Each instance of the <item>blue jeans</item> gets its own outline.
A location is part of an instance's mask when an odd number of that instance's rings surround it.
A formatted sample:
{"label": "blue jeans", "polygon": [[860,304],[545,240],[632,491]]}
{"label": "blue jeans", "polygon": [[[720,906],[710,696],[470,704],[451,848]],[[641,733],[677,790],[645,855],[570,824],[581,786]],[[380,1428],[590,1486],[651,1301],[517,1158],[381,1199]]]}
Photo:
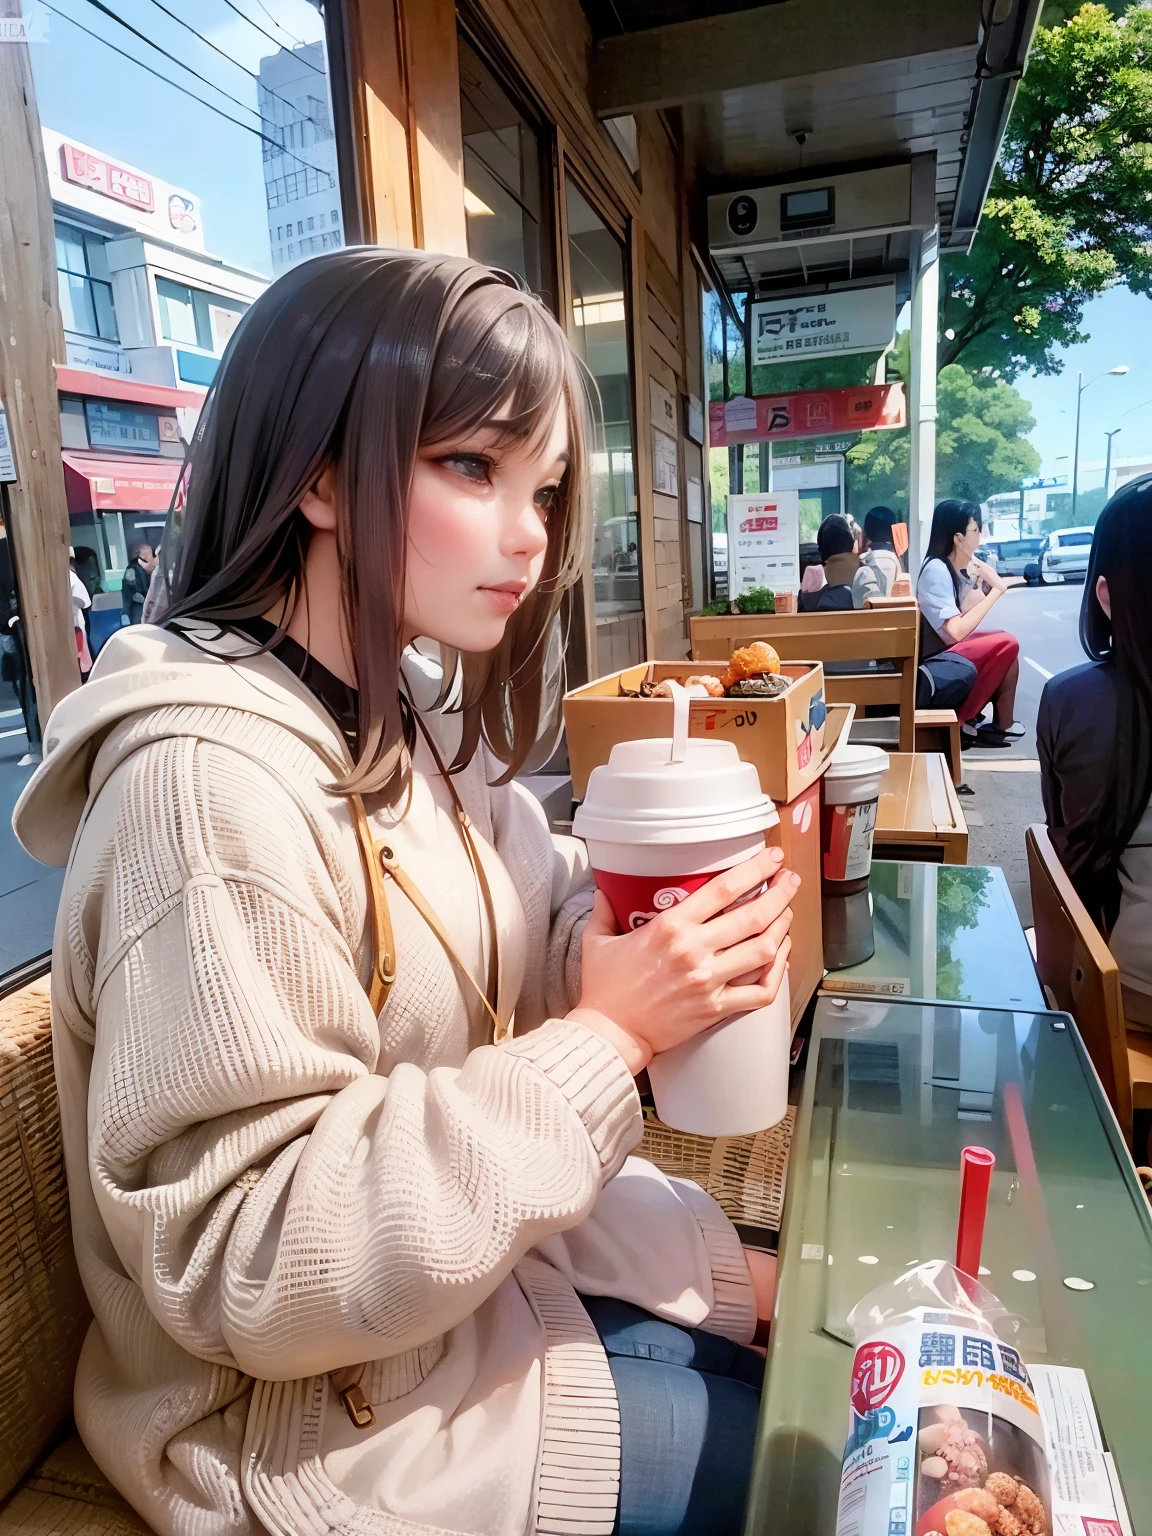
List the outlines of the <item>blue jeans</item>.
{"label": "blue jeans", "polygon": [[612,1298],[580,1297],[605,1347],[617,1392],[621,1419],[621,1486],[616,1528],[617,1536],[740,1536],[753,1458],[764,1362],[756,1352],[717,1336],[668,1323],[632,1305]]}

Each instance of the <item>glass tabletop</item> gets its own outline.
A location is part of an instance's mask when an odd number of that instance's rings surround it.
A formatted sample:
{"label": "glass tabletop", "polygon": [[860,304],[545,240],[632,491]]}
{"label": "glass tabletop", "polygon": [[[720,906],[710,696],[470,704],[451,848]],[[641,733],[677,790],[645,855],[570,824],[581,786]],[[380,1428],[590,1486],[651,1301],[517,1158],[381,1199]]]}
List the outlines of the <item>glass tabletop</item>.
{"label": "glass tabletop", "polygon": [[[859,923],[870,929],[876,952],[863,962],[826,973],[823,991],[952,1001],[1012,1009],[1046,1007],[1029,948],[1003,872],[999,868],[875,860],[872,867],[867,904],[859,899]],[[832,915],[825,901],[826,929]],[[858,922],[850,911],[849,923]]]}
{"label": "glass tabletop", "polygon": [[1088,1374],[1105,1439],[1114,1454],[1136,1531],[1152,1525],[1152,1469],[1140,1406],[1152,1401],[1152,1217],[1117,1127],[1074,1026],[1064,1015],[824,996],[817,1006],[790,1166],[777,1290],[747,1535],[828,1536],[834,1529],[853,1349],[845,1315],[864,1294],[917,1262],[954,1256],[961,1149],[970,1144],[986,1145],[996,1156],[983,1253],[983,1281],[1021,1321],[1019,1344],[1027,1362],[1081,1366]]}

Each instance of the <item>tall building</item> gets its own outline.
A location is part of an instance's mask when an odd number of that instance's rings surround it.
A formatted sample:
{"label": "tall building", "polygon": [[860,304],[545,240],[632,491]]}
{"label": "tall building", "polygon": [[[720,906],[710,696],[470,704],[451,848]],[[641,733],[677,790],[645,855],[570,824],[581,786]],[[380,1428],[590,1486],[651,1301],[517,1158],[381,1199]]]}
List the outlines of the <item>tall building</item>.
{"label": "tall building", "polygon": [[324,45],[317,40],[261,59],[259,70],[259,106],[265,135],[274,143],[265,142],[263,165],[273,274],[279,275],[303,258],[344,244],[337,172],[336,146],[332,126]]}

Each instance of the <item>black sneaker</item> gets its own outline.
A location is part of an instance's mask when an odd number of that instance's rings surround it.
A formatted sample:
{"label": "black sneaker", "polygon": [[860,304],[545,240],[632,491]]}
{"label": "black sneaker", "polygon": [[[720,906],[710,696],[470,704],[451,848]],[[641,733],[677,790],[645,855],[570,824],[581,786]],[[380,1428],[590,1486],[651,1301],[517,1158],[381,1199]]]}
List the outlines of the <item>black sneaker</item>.
{"label": "black sneaker", "polygon": [[987,725],[979,728],[976,733],[975,745],[982,748],[1008,748],[1017,744],[1015,738],[994,725]]}

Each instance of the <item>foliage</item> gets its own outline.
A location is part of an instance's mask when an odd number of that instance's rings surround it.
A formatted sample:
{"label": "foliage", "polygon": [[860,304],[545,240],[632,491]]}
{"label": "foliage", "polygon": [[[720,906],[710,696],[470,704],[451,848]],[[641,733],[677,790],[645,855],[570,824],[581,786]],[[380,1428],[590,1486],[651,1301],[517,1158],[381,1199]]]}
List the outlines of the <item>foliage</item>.
{"label": "foliage", "polygon": [[948,258],[941,309],[941,364],[962,361],[971,372],[988,368],[1011,380],[1026,371],[1051,374],[1062,370],[1057,350],[1088,339],[1080,329],[1085,302],[1116,282],[1125,282],[1134,292],[1152,295],[1152,11],[1138,4],[1119,17],[1105,4],[1086,4],[1065,19],[1072,6],[1050,3],[1044,19],[1057,22],[1039,29],[1017,96],[972,253]]}
{"label": "foliage", "polygon": [[[973,377],[965,368],[953,363],[941,370],[938,379],[937,465],[936,484],[938,497],[954,496],[980,503],[996,492],[1015,489],[1022,478],[1037,473],[1041,457],[1025,437],[1035,425],[1027,402],[1004,380],[980,375]],[[871,506],[880,503],[907,512],[910,450],[909,432],[868,432],[848,454],[848,487],[852,510],[858,518]]]}
{"label": "foliage", "polygon": [[964,965],[951,952],[952,941],[960,930],[976,927],[992,872],[975,867],[942,866],[937,873],[937,958],[936,995],[967,1002],[967,995],[960,991]]}
{"label": "foliage", "polygon": [[712,616],[727,616],[730,612],[730,605],[729,600],[725,598],[712,602],[701,609],[701,616],[707,617]]}
{"label": "foliage", "polygon": [[741,614],[766,614],[775,612],[775,599],[773,591],[765,587],[750,589],[736,598],[737,611]]}

